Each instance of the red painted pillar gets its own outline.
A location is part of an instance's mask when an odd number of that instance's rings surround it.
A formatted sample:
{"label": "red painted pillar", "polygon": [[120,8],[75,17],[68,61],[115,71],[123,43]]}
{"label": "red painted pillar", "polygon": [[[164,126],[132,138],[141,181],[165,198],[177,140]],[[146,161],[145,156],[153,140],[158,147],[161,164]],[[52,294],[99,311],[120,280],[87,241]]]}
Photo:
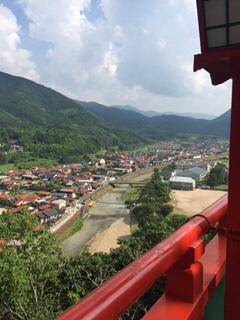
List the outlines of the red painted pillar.
{"label": "red painted pillar", "polygon": [[230,152],[229,175],[228,203],[227,224],[227,244],[226,267],[225,299],[224,320],[235,320],[239,318],[240,294],[240,201],[239,203],[240,197],[240,59],[236,59],[232,64],[232,77],[233,81],[232,88],[231,126],[230,137]]}

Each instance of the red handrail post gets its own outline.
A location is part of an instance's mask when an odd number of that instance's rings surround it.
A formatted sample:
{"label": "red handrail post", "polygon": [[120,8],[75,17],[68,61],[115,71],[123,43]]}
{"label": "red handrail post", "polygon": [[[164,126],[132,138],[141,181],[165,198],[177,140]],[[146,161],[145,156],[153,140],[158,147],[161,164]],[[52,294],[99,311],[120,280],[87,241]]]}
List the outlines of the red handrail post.
{"label": "red handrail post", "polygon": [[[208,232],[209,228],[220,220],[227,213],[227,194],[200,213],[193,217],[171,235],[126,267],[87,296],[57,317],[58,320],[93,320],[117,319],[135,302],[164,274],[184,255],[189,251],[189,247],[195,243],[198,239]],[[194,251],[194,258],[190,261],[197,261],[199,255],[202,265],[207,264],[207,272],[205,272],[205,281],[203,276],[203,290],[196,302],[194,303],[185,302],[177,298],[173,298],[164,296],[165,302],[161,311],[164,317],[159,317],[159,311],[158,306],[164,300],[159,298],[159,302],[152,307],[154,317],[150,311],[146,319],[183,319],[200,320],[199,316],[202,312],[204,306],[208,298],[208,287],[214,288],[218,282],[212,279],[223,275],[223,264],[225,260],[225,237],[217,247],[215,241],[211,254],[207,255],[207,259],[203,259],[206,253],[201,256],[201,246],[197,246]],[[189,259],[187,254],[184,259]],[[221,258],[218,253],[221,252]],[[157,308],[157,317],[155,312]],[[173,310],[173,314],[169,311]],[[186,316],[190,314],[190,318]],[[224,258],[222,257],[224,252]]]}
{"label": "red handrail post", "polygon": [[204,252],[204,242],[202,239],[195,242],[189,249],[185,255],[181,258],[166,272],[165,289],[165,294],[173,296],[187,302],[194,303],[203,289],[203,265],[198,261]]}
{"label": "red handrail post", "polygon": [[239,123],[240,119],[240,56],[231,60],[232,72],[232,78],[233,82],[232,87],[232,101],[231,114],[230,149],[229,174],[229,184],[228,191],[229,195],[227,221],[227,245],[226,268],[225,295],[225,310],[224,315],[226,320],[234,320],[239,317],[239,307],[240,285],[240,274],[239,270],[240,266],[240,219],[239,208],[240,190],[239,185],[240,173],[239,169],[240,157],[240,147],[239,149],[240,133]]}

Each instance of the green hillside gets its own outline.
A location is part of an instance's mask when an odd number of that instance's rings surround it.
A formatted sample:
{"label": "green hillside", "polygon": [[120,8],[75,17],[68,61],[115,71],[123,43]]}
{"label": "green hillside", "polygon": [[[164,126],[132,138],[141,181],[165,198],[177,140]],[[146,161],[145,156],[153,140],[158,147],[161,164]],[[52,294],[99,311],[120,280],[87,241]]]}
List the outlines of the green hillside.
{"label": "green hillside", "polygon": [[108,107],[94,102],[90,102],[78,101],[85,109],[99,117],[113,124],[133,130],[138,134],[151,139],[157,140],[166,138],[167,139],[181,136],[182,135],[189,135],[193,134],[209,136],[220,137],[228,139],[230,130],[230,113],[229,111],[219,117],[212,120],[199,119],[177,115],[159,115],[151,117],[145,116],[142,114],[132,110],[125,110],[114,107]]}
{"label": "green hillside", "polygon": [[33,156],[48,159],[55,159],[61,162],[66,163],[82,160],[90,153],[94,153],[102,149],[107,149],[111,147],[116,147],[122,149],[126,149],[140,144],[147,141],[132,131],[127,129],[123,129],[95,116],[87,111],[74,101],[55,91],[38,84],[32,81],[0,72],[0,143],[10,140],[16,140],[24,149],[24,151],[29,153]]}

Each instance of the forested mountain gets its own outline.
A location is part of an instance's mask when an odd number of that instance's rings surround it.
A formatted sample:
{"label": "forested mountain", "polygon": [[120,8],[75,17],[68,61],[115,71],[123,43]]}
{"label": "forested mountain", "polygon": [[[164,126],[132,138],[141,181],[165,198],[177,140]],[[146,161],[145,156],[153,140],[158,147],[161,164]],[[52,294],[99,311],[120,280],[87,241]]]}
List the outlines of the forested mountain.
{"label": "forested mountain", "polygon": [[153,139],[173,137],[178,135],[194,133],[192,134],[212,135],[212,136],[228,138],[230,129],[230,113],[229,111],[219,117],[212,120],[197,119],[193,118],[173,115],[165,115],[150,117],[145,116],[135,111],[129,110],[123,110],[113,107],[109,107],[93,102],[86,102],[80,101],[79,103],[90,112],[91,112],[97,116],[119,126],[132,129],[137,133]]}
{"label": "forested mountain", "polygon": [[96,152],[103,148],[108,148],[116,146],[123,150],[147,141],[133,132],[116,126],[88,112],[76,102],[53,90],[26,79],[0,72],[0,143],[10,139],[17,140],[22,147],[37,157],[56,159],[62,162],[67,162],[78,161],[88,154]]}
{"label": "forested mountain", "polygon": [[168,115],[149,117],[135,111],[109,107],[93,102],[77,102],[53,90],[26,79],[0,72],[0,143],[10,140],[16,140],[28,153],[36,158],[54,159],[63,163],[67,163],[85,160],[88,154],[113,147],[121,149],[127,149],[152,140],[158,140],[178,137],[183,138],[187,135],[194,134],[209,135],[228,138],[229,134],[230,114],[229,112],[213,120],[208,120]]}

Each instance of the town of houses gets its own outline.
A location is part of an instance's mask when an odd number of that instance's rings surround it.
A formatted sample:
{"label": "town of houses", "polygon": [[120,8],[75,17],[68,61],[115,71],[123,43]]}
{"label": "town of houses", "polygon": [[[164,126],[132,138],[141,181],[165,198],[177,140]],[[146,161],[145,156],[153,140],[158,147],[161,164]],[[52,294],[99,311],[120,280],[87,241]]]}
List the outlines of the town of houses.
{"label": "town of houses", "polygon": [[79,202],[75,199],[82,199],[96,190],[106,185],[110,182],[126,174],[149,166],[153,166],[173,161],[177,164],[177,169],[173,172],[166,172],[164,178],[169,180],[170,187],[180,189],[193,190],[196,186],[195,182],[203,179],[208,174],[210,169],[215,164],[209,162],[206,157],[225,153],[228,158],[228,145],[211,148],[204,140],[205,149],[201,144],[197,146],[191,144],[184,148],[179,144],[173,144],[169,145],[163,143],[149,148],[147,153],[135,152],[130,153],[120,152],[107,153],[104,158],[95,159],[88,163],[65,165],[48,168],[42,168],[34,167],[30,169],[13,170],[9,170],[0,174],[0,214],[7,210],[13,214],[19,213],[24,206],[31,213],[36,215],[40,224],[54,225],[64,217],[72,212]]}

